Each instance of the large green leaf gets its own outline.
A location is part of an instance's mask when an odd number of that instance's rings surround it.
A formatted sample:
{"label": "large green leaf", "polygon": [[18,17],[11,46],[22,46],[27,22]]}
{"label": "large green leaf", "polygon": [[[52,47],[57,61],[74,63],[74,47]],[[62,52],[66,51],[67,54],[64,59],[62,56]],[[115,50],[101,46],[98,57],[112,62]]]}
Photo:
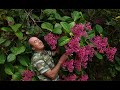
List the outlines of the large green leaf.
{"label": "large green leaf", "polygon": [[14,73],[14,68],[12,64],[11,63],[7,63],[5,66],[5,73],[9,75],[13,75]]}
{"label": "large green leaf", "polygon": [[115,56],[115,59],[120,66],[120,58],[117,56]]}
{"label": "large green leaf", "polygon": [[66,33],[70,33],[70,27],[68,23],[66,22],[60,22],[61,26],[62,26]]}
{"label": "large green leaf", "polygon": [[5,31],[9,31],[12,30],[8,27],[2,27],[1,30]]}
{"label": "large green leaf", "polygon": [[53,29],[53,25],[52,24],[48,22],[45,22],[41,24],[41,27],[44,29],[48,29],[46,30],[52,31]]}
{"label": "large green leaf", "polygon": [[11,27],[14,32],[17,32],[22,25],[23,24],[14,24],[16,25],[12,25]]}
{"label": "large green leaf", "polygon": [[115,69],[120,72],[120,65],[116,64],[115,65]]}
{"label": "large green leaf", "polygon": [[70,22],[72,23],[69,23],[70,28],[72,28],[75,24],[75,22]]}
{"label": "large green leaf", "polygon": [[62,36],[62,37],[58,39],[58,45],[61,46],[65,45],[66,44],[70,41],[70,40],[71,39],[66,36]]}
{"label": "large green leaf", "polygon": [[14,72],[16,73],[12,75],[12,81],[15,81],[13,80],[17,81],[16,80],[19,81],[20,81],[22,77],[20,72]]}
{"label": "large green leaf", "polygon": [[95,35],[95,33],[92,33],[88,35],[88,39],[93,38]]}
{"label": "large green leaf", "polygon": [[2,37],[0,37],[0,44],[6,41],[6,39]]}
{"label": "large green leaf", "polygon": [[19,38],[18,39],[22,40],[23,38],[23,33],[21,31],[17,31],[16,33],[15,31],[15,35]]}
{"label": "large green leaf", "polygon": [[21,65],[16,65],[15,68],[17,71],[21,73],[22,72],[27,68]]}
{"label": "large green leaf", "polygon": [[30,62],[29,58],[26,56],[21,56],[20,58],[19,56],[19,61],[21,65],[25,66],[29,66]]}
{"label": "large green leaf", "polygon": [[62,20],[62,18],[59,13],[56,13],[54,14],[56,19],[61,20]]}
{"label": "large green leaf", "polygon": [[7,57],[7,61],[10,62],[14,61],[16,59],[16,55],[11,53],[11,55],[10,53]]}
{"label": "large green leaf", "polygon": [[8,23],[9,26],[13,25],[15,22],[13,18],[8,16],[7,15],[6,19]]}
{"label": "large green leaf", "polygon": [[103,28],[99,25],[98,24],[95,26],[97,31],[100,33],[104,32],[103,31]]}
{"label": "large green leaf", "polygon": [[6,59],[6,55],[5,54],[1,52],[0,55],[0,64],[4,64]]}
{"label": "large green leaf", "polygon": [[73,11],[73,13],[71,13],[71,15],[74,20],[75,21],[81,17],[80,12],[76,11]]}
{"label": "large green leaf", "polygon": [[56,34],[61,34],[62,32],[61,28],[63,27],[58,23],[56,23],[53,30],[51,31]]}
{"label": "large green leaf", "polygon": [[96,52],[95,55],[98,59],[103,59],[103,57],[100,53]]}
{"label": "large green leaf", "polygon": [[12,43],[11,42],[10,40],[6,40],[3,44],[6,48],[8,46]]}
{"label": "large green leaf", "polygon": [[71,17],[67,16],[63,16],[62,19],[62,21],[66,21],[71,19]]}
{"label": "large green leaf", "polygon": [[23,53],[25,50],[26,49],[25,46],[20,46],[22,47],[13,47],[10,49],[13,54],[17,55]]}

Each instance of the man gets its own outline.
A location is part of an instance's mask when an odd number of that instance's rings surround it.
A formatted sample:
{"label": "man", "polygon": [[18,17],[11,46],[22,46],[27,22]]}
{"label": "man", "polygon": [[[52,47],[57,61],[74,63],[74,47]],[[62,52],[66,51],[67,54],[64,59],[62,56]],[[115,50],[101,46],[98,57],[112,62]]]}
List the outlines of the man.
{"label": "man", "polygon": [[58,74],[60,67],[64,61],[68,59],[68,56],[65,54],[62,55],[59,60],[57,64],[56,65],[55,67],[53,60],[52,55],[55,55],[55,52],[48,51],[44,50],[44,45],[42,41],[36,37],[32,37],[29,39],[29,43],[32,47],[32,48],[35,52],[32,58],[31,62],[34,68],[35,67],[37,70],[37,75],[40,81],[57,81],[59,80],[59,76]]}

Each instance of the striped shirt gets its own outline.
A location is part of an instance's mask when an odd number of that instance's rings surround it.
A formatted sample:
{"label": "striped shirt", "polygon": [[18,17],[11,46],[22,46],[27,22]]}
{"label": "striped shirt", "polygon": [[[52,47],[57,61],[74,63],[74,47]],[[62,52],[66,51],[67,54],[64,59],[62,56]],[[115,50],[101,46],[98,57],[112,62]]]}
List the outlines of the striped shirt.
{"label": "striped shirt", "polygon": [[42,74],[44,73],[50,69],[53,69],[55,65],[54,64],[53,58],[51,57],[55,54],[53,53],[55,52],[49,51],[44,50],[44,51],[34,53],[31,61],[32,66],[37,70],[35,72],[37,73],[37,77],[38,77],[40,81],[58,81],[59,80],[59,76],[57,74],[56,77],[54,80],[52,80],[46,76]]}

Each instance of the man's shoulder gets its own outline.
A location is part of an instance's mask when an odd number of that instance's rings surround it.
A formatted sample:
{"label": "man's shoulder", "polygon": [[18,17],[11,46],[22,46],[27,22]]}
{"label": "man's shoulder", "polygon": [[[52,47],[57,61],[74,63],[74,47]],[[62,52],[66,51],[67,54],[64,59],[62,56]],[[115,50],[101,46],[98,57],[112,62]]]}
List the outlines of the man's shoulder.
{"label": "man's shoulder", "polygon": [[32,57],[32,59],[38,59],[39,57],[39,53],[34,53]]}

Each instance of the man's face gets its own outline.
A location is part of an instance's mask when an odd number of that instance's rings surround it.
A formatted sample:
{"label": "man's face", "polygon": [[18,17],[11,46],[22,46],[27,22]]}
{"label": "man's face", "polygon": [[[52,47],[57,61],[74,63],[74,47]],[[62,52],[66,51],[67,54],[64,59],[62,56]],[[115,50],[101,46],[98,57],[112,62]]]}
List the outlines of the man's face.
{"label": "man's face", "polygon": [[44,49],[44,45],[42,41],[35,37],[33,38],[32,39],[30,43],[33,47],[34,48],[37,50],[41,50]]}

